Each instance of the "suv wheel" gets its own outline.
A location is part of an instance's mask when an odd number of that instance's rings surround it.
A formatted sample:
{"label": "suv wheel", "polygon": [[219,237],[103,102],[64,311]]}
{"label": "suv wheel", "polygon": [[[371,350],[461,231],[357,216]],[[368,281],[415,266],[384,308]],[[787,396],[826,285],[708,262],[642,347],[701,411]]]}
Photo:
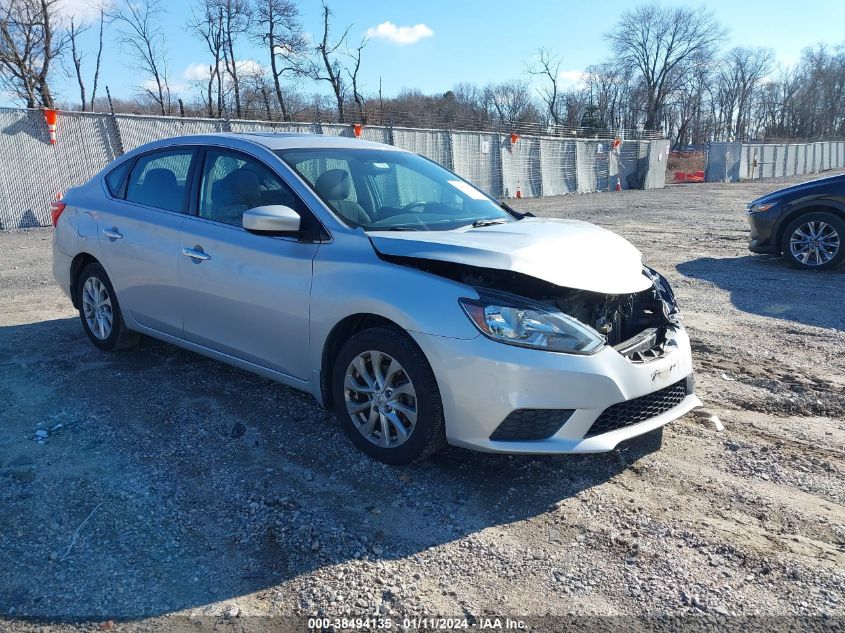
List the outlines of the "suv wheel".
{"label": "suv wheel", "polygon": [[336,414],[353,443],[369,456],[389,464],[400,465],[424,459],[445,445],[444,419],[440,394],[429,363],[414,341],[403,331],[389,327],[377,327],[357,333],[344,344],[336,357],[332,378],[332,396]]}
{"label": "suv wheel", "polygon": [[839,217],[829,212],[813,212],[801,216],[790,223],[785,230],[782,247],[784,256],[791,265],[797,268],[817,270],[831,269],[840,265],[845,259],[845,249],[842,244],[845,239],[845,222]]}
{"label": "suv wheel", "polygon": [[77,300],[80,318],[85,332],[94,345],[102,350],[109,351],[128,348],[137,343],[139,335],[126,327],[113,287],[103,267],[98,263],[91,263],[84,268],[79,277],[77,284]]}

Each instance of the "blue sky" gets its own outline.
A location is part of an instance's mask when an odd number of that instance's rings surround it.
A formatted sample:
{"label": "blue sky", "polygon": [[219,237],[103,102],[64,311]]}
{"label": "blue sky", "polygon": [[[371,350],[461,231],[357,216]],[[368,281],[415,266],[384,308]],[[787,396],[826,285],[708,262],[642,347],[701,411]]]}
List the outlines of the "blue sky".
{"label": "blue sky", "polygon": [[[376,94],[381,76],[384,94],[392,96],[404,88],[417,88],[427,93],[443,92],[462,80],[481,84],[524,77],[525,63],[539,47],[547,47],[563,57],[564,78],[573,80],[586,66],[602,61],[609,52],[603,36],[632,2],[613,0],[594,2],[486,0],[367,1],[329,0],[337,31],[352,23],[349,43],[356,43],[369,28],[376,32],[364,52],[361,74],[364,94]],[[727,45],[766,46],[774,49],[779,60],[790,64],[797,61],[803,48],[821,41],[836,45],[845,42],[845,0],[709,0],[707,4],[730,31]],[[164,31],[167,37],[171,79],[177,88],[189,85],[184,75],[191,65],[205,61],[201,42],[183,28],[190,15],[190,2],[168,1]],[[101,85],[108,84],[114,96],[131,96],[142,79],[127,71],[127,58],[117,43],[113,30],[107,37]],[[321,27],[320,0],[299,0],[305,31],[316,34]],[[58,71],[53,78],[61,98],[76,98],[75,81]],[[245,40],[237,53],[241,59],[267,64],[266,53]],[[95,28],[86,35],[88,84],[95,53]],[[300,86],[303,92],[325,92],[325,88],[309,81]],[[66,0],[68,5],[82,8],[95,4],[90,0]]]}

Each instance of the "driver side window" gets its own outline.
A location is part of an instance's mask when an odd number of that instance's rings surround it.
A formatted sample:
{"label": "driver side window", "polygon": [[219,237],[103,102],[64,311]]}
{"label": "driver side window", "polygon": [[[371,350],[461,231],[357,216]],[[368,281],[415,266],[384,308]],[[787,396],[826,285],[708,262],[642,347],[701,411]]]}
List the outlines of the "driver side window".
{"label": "driver side window", "polygon": [[266,205],[286,205],[296,210],[298,206],[296,196],[276,175],[260,162],[242,155],[216,150],[208,150],[205,155],[199,199],[198,213],[200,217],[236,226],[242,226],[242,214],[249,209]]}

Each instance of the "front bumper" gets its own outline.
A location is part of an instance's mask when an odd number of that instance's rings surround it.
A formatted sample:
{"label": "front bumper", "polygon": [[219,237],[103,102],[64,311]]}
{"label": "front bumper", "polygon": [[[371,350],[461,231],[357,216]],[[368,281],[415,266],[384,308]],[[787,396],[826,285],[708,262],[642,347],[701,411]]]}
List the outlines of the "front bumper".
{"label": "front bumper", "polygon": [[[693,372],[689,339],[682,327],[669,334],[671,350],[659,359],[644,363],[633,363],[609,346],[590,357],[548,352],[506,345],[481,336],[468,340],[463,340],[413,333],[415,339],[426,355],[437,379],[445,414],[447,439],[450,444],[487,452],[518,453],[587,453],[609,451],[622,441],[647,433],[683,415],[702,403],[691,392],[676,406],[644,421],[604,433],[587,437],[592,425],[609,406],[661,390],[683,380]],[[489,438],[508,415],[518,409],[546,409],[575,410],[566,418],[569,412],[561,411],[562,426],[549,438],[536,440],[494,441]]]}
{"label": "front bumper", "polygon": [[750,213],[747,215],[751,231],[749,246],[749,250],[754,253],[763,254],[780,254],[780,247],[776,242],[774,229],[776,220],[778,215],[777,212],[767,211],[766,212]]}

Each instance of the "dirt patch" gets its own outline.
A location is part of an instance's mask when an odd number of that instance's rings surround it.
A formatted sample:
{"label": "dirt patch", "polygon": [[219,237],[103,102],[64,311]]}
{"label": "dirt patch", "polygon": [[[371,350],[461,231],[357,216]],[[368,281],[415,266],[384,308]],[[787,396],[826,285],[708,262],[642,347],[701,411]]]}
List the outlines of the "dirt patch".
{"label": "dirt patch", "polygon": [[[478,617],[485,615],[755,615],[843,617],[845,589],[845,325],[839,297],[845,296],[845,274],[812,275],[789,269],[778,259],[748,255],[744,203],[779,185],[759,182],[733,185],[682,185],[660,190],[517,201],[518,207],[545,216],[587,219],[617,231],[643,250],[645,261],[667,275],[676,290],[694,345],[697,390],[707,408],[667,426],[662,438],[646,437],[609,454],[537,458],[482,455],[453,449],[419,466],[397,469],[370,461],[352,449],[334,421],[307,396],[241,371],[151,340],[124,354],[101,354],[86,341],[74,311],[51,281],[49,229],[0,234],[0,471],[0,604],[3,630],[29,630],[37,625],[26,619],[106,621],[120,618],[120,629],[189,630],[199,625],[249,628],[250,616],[443,615]],[[77,625],[58,623],[51,630],[75,630]],[[726,428],[715,431],[714,414]]]}

